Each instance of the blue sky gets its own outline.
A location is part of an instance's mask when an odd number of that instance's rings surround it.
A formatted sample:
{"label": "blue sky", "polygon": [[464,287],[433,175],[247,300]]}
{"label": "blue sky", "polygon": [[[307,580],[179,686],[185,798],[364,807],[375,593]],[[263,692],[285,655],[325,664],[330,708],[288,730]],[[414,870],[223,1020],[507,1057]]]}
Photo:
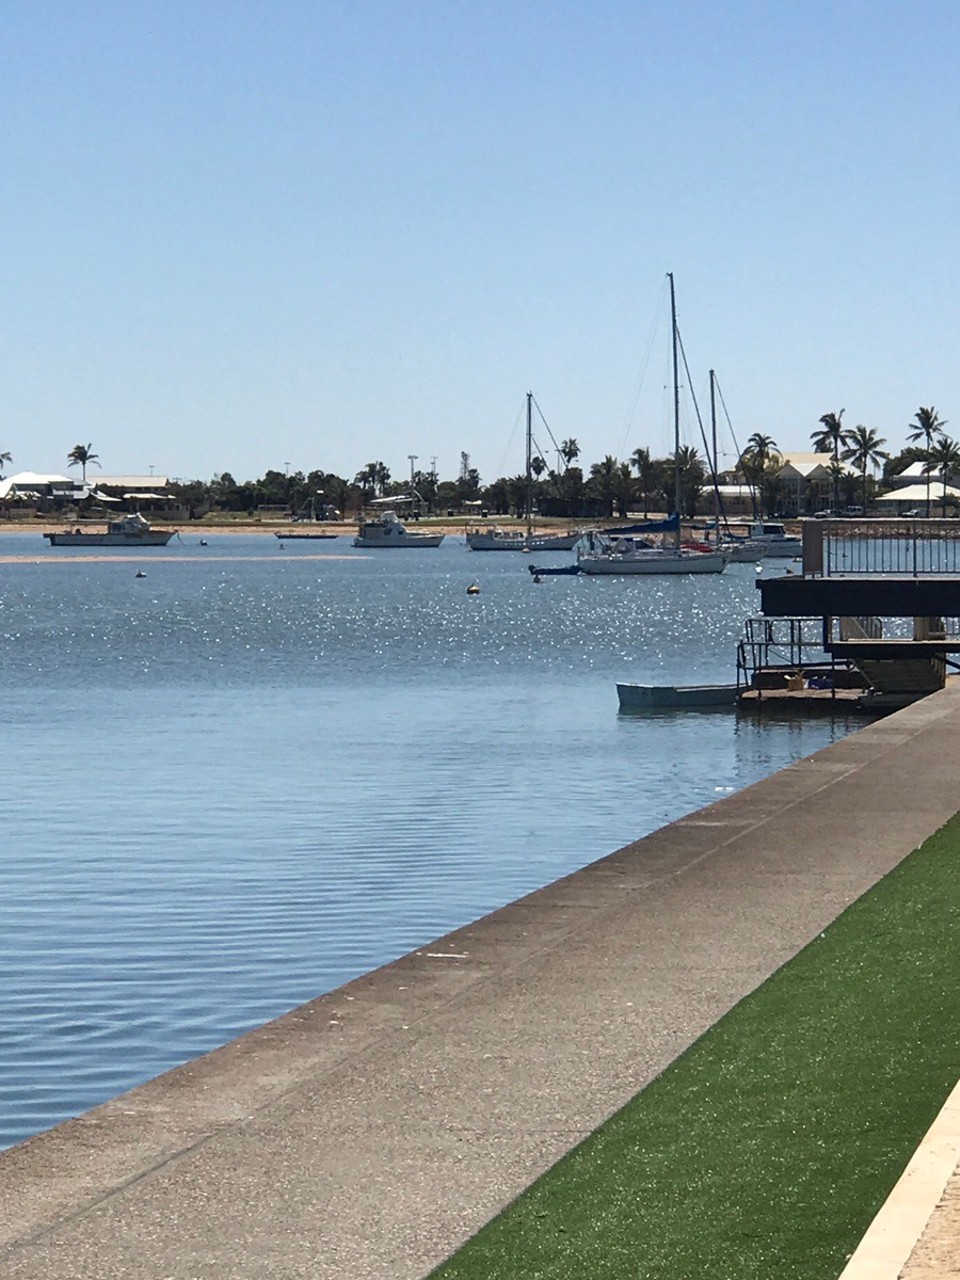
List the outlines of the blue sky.
{"label": "blue sky", "polygon": [[673,271],[693,390],[705,405],[708,368],[715,367],[738,442],[760,429],[786,448],[805,448],[821,414],[845,408],[845,424],[866,423],[899,449],[916,408],[933,404],[960,437],[957,138],[960,134],[960,7],[954,3],[607,2],[201,0],[7,1],[0,61],[3,132],[0,384],[0,442],[18,470],[62,471],[72,445],[91,442],[106,472],[254,478],[270,467],[353,473],[374,459],[405,476],[410,455],[452,477],[465,450],[485,481],[523,469],[523,393],[533,390],[556,439],[577,437],[585,461],[671,447],[665,272]]}

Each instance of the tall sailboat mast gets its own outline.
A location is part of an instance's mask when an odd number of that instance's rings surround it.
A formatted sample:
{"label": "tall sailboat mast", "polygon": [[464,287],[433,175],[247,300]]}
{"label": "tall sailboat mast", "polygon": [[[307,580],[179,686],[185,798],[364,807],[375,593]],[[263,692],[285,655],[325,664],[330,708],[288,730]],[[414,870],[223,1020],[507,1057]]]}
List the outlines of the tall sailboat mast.
{"label": "tall sailboat mast", "polygon": [[528,391],[526,399],[526,467],[525,471],[526,489],[526,514],[527,518],[526,531],[528,541],[532,534],[532,459],[531,455],[532,449],[532,392]]}
{"label": "tall sailboat mast", "polygon": [[679,373],[678,360],[678,338],[674,281],[673,273],[669,272],[671,315],[674,405],[674,460],[675,508],[677,519],[677,528],[675,538],[678,550],[681,542],[680,525],[682,494],[679,451],[680,447]]}
{"label": "tall sailboat mast", "polygon": [[714,490],[714,518],[715,540],[719,545],[720,537],[720,503],[718,457],[715,384],[715,371],[710,368],[709,375],[712,437],[711,441],[713,486]]}

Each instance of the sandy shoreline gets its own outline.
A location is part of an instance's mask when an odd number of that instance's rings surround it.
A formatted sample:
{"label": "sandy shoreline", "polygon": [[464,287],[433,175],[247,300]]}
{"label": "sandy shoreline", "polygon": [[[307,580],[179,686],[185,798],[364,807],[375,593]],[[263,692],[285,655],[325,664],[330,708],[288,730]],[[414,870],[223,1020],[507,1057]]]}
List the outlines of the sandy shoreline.
{"label": "sandy shoreline", "polygon": [[[221,525],[192,522],[178,524],[153,521],[153,528],[172,529],[185,539],[216,537],[222,535],[287,535],[293,538],[308,533],[331,533],[352,539],[356,535],[357,525],[355,521],[309,525],[285,523],[270,524],[261,522],[243,523],[239,522]],[[91,521],[87,522],[27,521],[0,521],[0,534],[35,534],[39,536],[49,532],[62,532],[78,528],[95,533],[104,529],[103,522]],[[464,536],[468,524],[464,522],[457,524],[440,522],[411,524],[410,528],[453,536]],[[515,527],[522,532],[523,528],[510,520],[500,527]],[[556,528],[535,528],[534,532],[556,532]],[[493,527],[496,521],[488,521],[485,526]]]}

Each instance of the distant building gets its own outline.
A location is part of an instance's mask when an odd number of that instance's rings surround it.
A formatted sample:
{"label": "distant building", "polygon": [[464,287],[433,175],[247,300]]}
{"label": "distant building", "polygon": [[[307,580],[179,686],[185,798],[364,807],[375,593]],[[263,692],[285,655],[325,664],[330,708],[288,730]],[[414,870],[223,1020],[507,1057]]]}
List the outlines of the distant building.
{"label": "distant building", "polygon": [[[772,503],[765,498],[764,505],[785,515],[805,515],[830,505],[833,485],[831,470],[833,460],[831,454],[789,450],[778,451],[781,459],[781,465],[775,482],[768,486],[768,498],[772,498]],[[730,509],[752,510],[754,504],[744,496],[750,494],[750,487],[742,483],[742,475],[728,475],[720,478],[729,482],[720,484],[721,496],[732,504]],[[844,476],[850,476],[854,474],[847,464],[840,463]]]}
{"label": "distant building", "polygon": [[[908,465],[902,472],[888,477],[884,483],[889,490],[902,489],[919,483],[925,487],[928,481],[932,484],[941,485],[943,480],[942,472],[938,467],[928,472],[923,469],[928,465],[922,460],[917,460]],[[956,481],[958,477],[952,472],[948,472],[946,479],[948,484]]]}
{"label": "distant building", "polygon": [[832,489],[831,467],[833,462],[832,454],[788,450],[781,453],[783,464],[780,471],[777,507],[786,514],[793,515],[808,514],[819,508],[830,505]]}
{"label": "distant building", "polygon": [[7,503],[15,502],[57,506],[77,502],[86,495],[87,490],[81,482],[58,474],[45,474],[23,471],[0,481],[0,501]]}
{"label": "distant building", "polygon": [[947,485],[945,490],[939,475],[931,475],[929,487],[925,478],[922,484],[912,484],[893,489],[889,492],[876,498],[875,504],[885,515],[916,514],[926,516],[929,500],[929,514],[934,517],[944,514],[944,498],[950,512],[955,511],[960,500],[960,489]]}
{"label": "distant building", "polygon": [[174,499],[169,490],[169,480],[166,476],[116,475],[97,475],[95,488],[97,495],[106,495],[111,498],[123,500],[129,503],[141,502],[147,505],[167,502]]}

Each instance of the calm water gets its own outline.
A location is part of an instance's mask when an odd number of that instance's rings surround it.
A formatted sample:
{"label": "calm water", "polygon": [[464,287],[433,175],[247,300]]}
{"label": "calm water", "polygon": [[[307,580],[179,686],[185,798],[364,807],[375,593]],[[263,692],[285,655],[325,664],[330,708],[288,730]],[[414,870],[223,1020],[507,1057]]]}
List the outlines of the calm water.
{"label": "calm water", "polygon": [[759,609],[753,565],[699,578],[548,578],[532,584],[523,555],[471,553],[451,538],[437,551],[360,552],[338,542],[279,544],[274,538],[190,534],[164,548],[100,562],[87,553],[48,549],[38,535],[4,535],[0,555],[23,558],[0,565],[0,650],[3,837],[0,871],[0,1144],[10,1144],[85,1109],[800,757],[847,732],[848,722],[755,722],[722,712],[640,719],[617,716],[616,679],[672,683],[731,679],[741,620]]}

